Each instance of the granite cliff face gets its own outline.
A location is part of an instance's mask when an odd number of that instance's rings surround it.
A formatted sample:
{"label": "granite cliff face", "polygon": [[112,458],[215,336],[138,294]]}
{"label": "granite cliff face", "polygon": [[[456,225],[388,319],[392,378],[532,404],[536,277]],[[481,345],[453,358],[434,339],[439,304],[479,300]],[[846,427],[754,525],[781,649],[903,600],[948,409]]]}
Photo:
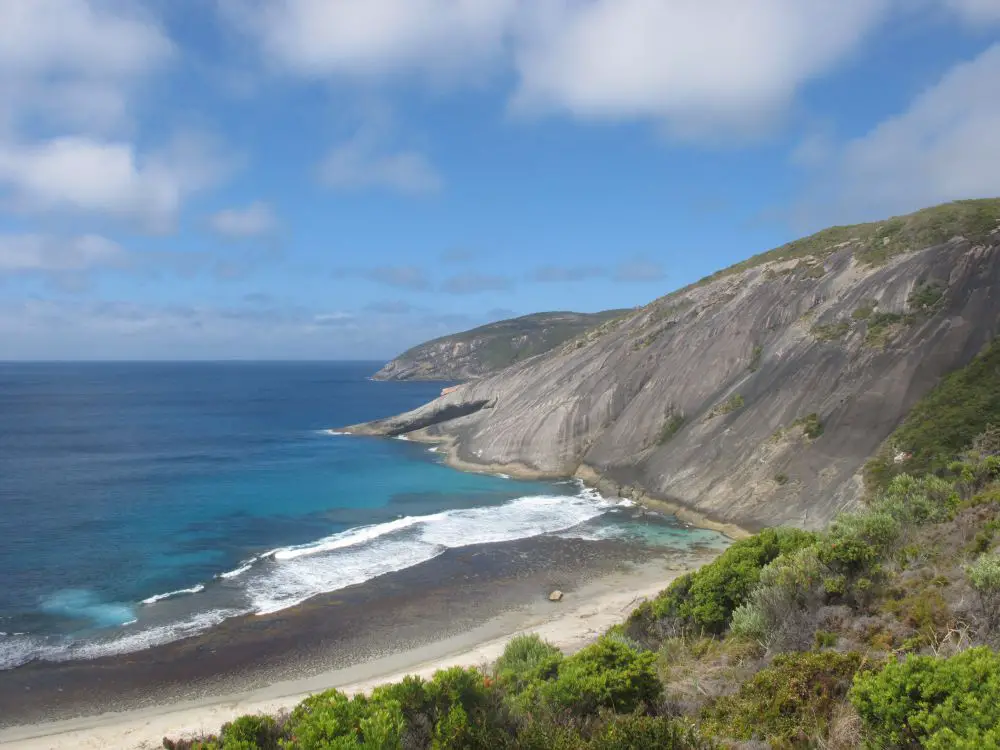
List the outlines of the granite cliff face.
{"label": "granite cliff face", "polygon": [[708,519],[750,529],[782,523],[817,529],[862,496],[860,469],[916,402],[947,373],[966,364],[997,334],[1000,311],[1000,200],[960,202],[876,224],[835,228],[752,259],[590,331],[541,356],[460,387],[413,412],[350,429],[358,433],[412,436],[447,441],[454,464],[544,476],[578,475],[598,484],[603,491],[665,499]]}
{"label": "granite cliff face", "polygon": [[388,363],[372,377],[378,380],[471,380],[503,369],[516,363],[548,351],[587,330],[630,311],[613,310],[597,313],[551,312],[539,313],[493,323],[460,333],[439,338],[410,349]]}

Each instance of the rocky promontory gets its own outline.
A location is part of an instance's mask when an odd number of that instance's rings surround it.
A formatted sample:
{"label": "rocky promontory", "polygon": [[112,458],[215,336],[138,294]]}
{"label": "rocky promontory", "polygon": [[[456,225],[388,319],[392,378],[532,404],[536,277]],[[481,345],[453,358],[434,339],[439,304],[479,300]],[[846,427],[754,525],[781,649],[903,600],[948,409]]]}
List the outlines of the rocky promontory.
{"label": "rocky promontory", "polygon": [[864,489],[859,470],[910,410],[944,375],[966,364],[997,335],[1000,316],[1000,199],[957,202],[877,223],[830,229],[753,258],[581,334],[542,355],[464,385],[411,412],[349,429],[357,433],[399,435],[447,442],[453,464],[549,477],[578,475],[599,484],[604,491],[663,499],[708,519],[749,529],[781,524],[820,529],[840,510],[858,502]]}

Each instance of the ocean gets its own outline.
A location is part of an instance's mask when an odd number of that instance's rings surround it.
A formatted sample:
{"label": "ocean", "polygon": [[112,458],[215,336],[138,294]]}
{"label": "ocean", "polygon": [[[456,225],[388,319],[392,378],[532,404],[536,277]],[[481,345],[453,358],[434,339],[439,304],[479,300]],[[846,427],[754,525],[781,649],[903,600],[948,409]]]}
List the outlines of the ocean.
{"label": "ocean", "polygon": [[551,536],[588,540],[627,538],[648,547],[671,549],[726,543],[718,534],[681,525],[670,516],[637,513],[628,503],[606,499],[574,482],[524,482],[498,476],[462,473],[444,466],[432,447],[411,441],[339,435],[334,428],[407,410],[434,398],[446,383],[373,382],[367,378],[381,362],[295,363],[3,363],[0,371],[0,669],[8,670],[33,661],[61,661],[135,652],[206,631],[235,616],[272,614],[325,594],[428,563],[449,549]]}

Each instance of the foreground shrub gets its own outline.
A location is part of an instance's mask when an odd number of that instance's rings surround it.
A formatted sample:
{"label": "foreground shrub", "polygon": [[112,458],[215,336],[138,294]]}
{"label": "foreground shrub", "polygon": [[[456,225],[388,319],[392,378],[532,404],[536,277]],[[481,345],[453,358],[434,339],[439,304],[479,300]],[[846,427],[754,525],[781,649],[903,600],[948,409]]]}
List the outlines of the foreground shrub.
{"label": "foreground shrub", "polygon": [[787,528],[766,529],[758,534],[735,543],[714,561],[677,579],[651,603],[641,606],[631,615],[630,622],[634,625],[651,625],[653,621],[664,620],[670,635],[683,631],[691,631],[696,633],[721,634],[727,627],[734,610],[747,599],[759,580],[762,568],[782,554],[789,553],[812,544],[816,538],[815,534]]}
{"label": "foreground shrub", "polygon": [[990,627],[1000,626],[1000,554],[982,554],[975,562],[966,568],[966,574],[970,584],[977,593],[983,615]]}
{"label": "foreground shrub", "polygon": [[1000,656],[982,646],[945,659],[912,655],[902,662],[893,662],[877,673],[859,675],[850,694],[851,701],[860,713],[865,729],[869,748],[899,748],[924,747],[933,750],[984,750],[1000,747]]}
{"label": "foreground shrub", "polygon": [[307,698],[294,709],[290,719],[288,728],[293,738],[291,746],[298,750],[337,750],[351,748],[358,748],[366,750],[393,750],[400,747],[406,721],[399,703],[394,700],[384,699],[376,700],[360,695],[350,699],[338,690],[331,690]]}
{"label": "foreground shrub", "polygon": [[603,637],[596,642],[563,661],[559,666],[556,680],[541,685],[540,693],[544,700],[556,710],[565,710],[577,715],[588,715],[603,707],[620,713],[630,713],[653,704],[659,697],[662,689],[654,669],[656,655],[651,652],[641,652],[616,639]]}
{"label": "foreground shrub", "polygon": [[498,684],[515,693],[520,693],[534,683],[549,680],[555,677],[563,656],[559,649],[544,641],[536,634],[516,636],[509,641],[502,654],[495,664],[494,671]]}
{"label": "foreground shrub", "polygon": [[692,729],[675,720],[638,714],[611,717],[595,735],[586,747],[590,750],[690,750],[710,750],[715,747],[714,743],[702,738]]}
{"label": "foreground shrub", "polygon": [[221,732],[222,750],[278,750],[282,733],[281,728],[273,717],[263,715],[245,715],[223,725]]}
{"label": "foreground shrub", "polygon": [[835,711],[845,698],[855,675],[863,665],[863,658],[857,653],[842,654],[830,651],[778,655],[770,667],[762,670],[741,686],[736,694],[719,699],[703,710],[702,730],[717,737],[744,740],[759,739],[767,741],[775,748],[803,746],[823,735]]}

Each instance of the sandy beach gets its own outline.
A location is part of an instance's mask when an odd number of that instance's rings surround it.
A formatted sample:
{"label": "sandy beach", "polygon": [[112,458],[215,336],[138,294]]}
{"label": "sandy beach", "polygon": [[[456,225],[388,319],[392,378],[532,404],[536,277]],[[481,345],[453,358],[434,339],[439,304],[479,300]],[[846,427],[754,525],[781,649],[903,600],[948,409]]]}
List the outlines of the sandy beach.
{"label": "sandy beach", "polygon": [[[718,550],[700,549],[633,562],[621,559],[621,550],[609,546],[607,555],[589,560],[575,580],[561,572],[559,563],[549,571],[519,572],[509,577],[518,584],[505,587],[493,581],[498,601],[507,601],[493,610],[475,608],[490,617],[477,621],[456,608],[454,619],[462,625],[408,649],[397,639],[379,656],[346,666],[313,671],[304,670],[304,676],[273,680],[242,679],[254,687],[203,695],[191,700],[164,700],[156,704],[100,713],[94,710],[68,719],[31,721],[0,729],[0,746],[36,750],[47,748],[159,748],[165,736],[173,739],[217,731],[222,723],[242,714],[277,711],[291,707],[308,694],[334,687],[350,692],[365,691],[380,683],[396,680],[406,674],[430,675],[438,669],[455,665],[479,666],[494,661],[512,635],[533,631],[569,653],[587,644],[610,626],[623,620],[641,600],[655,595],[677,575],[710,559]],[[557,604],[547,600],[548,587],[561,579],[566,598]],[[173,656],[192,651],[191,645],[175,643]],[[44,700],[41,694],[32,696],[30,683],[24,683],[25,698]],[[62,676],[59,666],[39,667],[39,673],[54,672]],[[468,590],[452,586],[453,597],[469,596]],[[37,683],[63,695],[62,688],[43,681]],[[111,665],[119,670],[131,666],[119,658]],[[419,608],[408,613],[420,619],[427,610]],[[578,553],[574,544],[567,548],[567,559]],[[7,694],[13,697],[23,686],[12,686]],[[81,674],[101,674],[91,667]],[[292,629],[303,627],[293,618]],[[108,706],[123,705],[109,698]],[[226,639],[225,632],[212,637]]]}

